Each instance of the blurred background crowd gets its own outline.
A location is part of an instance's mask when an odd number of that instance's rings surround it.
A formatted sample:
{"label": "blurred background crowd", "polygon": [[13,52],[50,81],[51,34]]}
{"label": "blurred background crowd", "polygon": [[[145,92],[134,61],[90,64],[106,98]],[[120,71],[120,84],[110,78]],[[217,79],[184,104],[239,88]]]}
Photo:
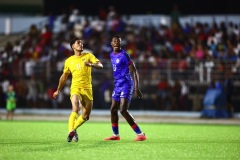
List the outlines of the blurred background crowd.
{"label": "blurred background crowd", "polygon": [[4,94],[7,92],[8,85],[12,84],[16,92],[18,108],[69,108],[71,104],[69,102],[69,92],[70,78],[67,82],[60,96],[56,100],[51,97],[58,84],[58,81],[63,69],[64,60],[73,54],[68,42],[74,37],[83,38],[85,50],[91,52],[104,63],[104,70],[93,70],[94,109],[108,109],[111,103],[112,77],[111,67],[109,57],[111,50],[110,40],[113,35],[117,34],[122,36],[123,48],[130,54],[138,69],[140,77],[140,86],[145,98],[139,101],[134,98],[130,109],[145,110],[193,111],[199,111],[203,109],[204,105],[204,98],[209,88],[216,88],[224,92],[225,104],[230,112],[239,112],[240,92],[239,74],[240,72],[240,19],[237,21],[223,21],[219,22],[213,21],[210,23],[198,21],[191,23],[187,22],[183,23],[180,20],[182,16],[178,5],[173,5],[172,9],[167,16],[166,21],[162,21],[159,25],[146,21],[147,25],[140,25],[130,20],[133,15],[125,15],[119,12],[113,4],[106,8],[108,9],[100,8],[98,14],[94,16],[90,16],[82,14],[80,9],[73,5],[59,14],[49,13],[46,19],[42,24],[31,24],[26,32],[18,34],[14,40],[5,40],[0,50],[0,107],[5,106]]}

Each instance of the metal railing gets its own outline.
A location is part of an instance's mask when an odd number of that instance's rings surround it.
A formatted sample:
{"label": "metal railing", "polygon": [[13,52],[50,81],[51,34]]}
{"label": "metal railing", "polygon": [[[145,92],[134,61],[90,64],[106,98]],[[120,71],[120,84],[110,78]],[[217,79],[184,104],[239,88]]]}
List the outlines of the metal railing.
{"label": "metal railing", "polygon": [[[233,89],[233,103],[237,105],[240,99],[240,78],[239,69],[233,64],[231,62],[223,64],[217,61],[213,62],[215,67],[208,68],[207,62],[186,63],[186,65],[181,65],[181,61],[173,60],[162,60],[157,62],[157,63],[141,62],[134,60],[139,73],[140,81],[140,88],[144,95],[142,100],[137,99],[133,96],[131,105],[131,109],[136,110],[156,110],[199,111],[203,108],[202,100],[207,90],[213,80],[221,82],[224,82],[226,76],[230,76],[233,81],[234,88]],[[23,78],[29,88],[31,74],[35,76],[34,80],[37,84],[35,89],[38,94],[34,105],[31,103],[27,103],[30,101],[27,96],[22,98],[27,102],[21,104],[20,107],[43,108],[70,108],[69,95],[70,78],[65,86],[62,97],[58,100],[52,100],[48,94],[51,87],[56,88],[61,74],[62,73],[63,63],[55,62],[36,62],[36,60],[30,73],[26,74],[25,63],[20,63],[18,71],[13,75],[17,82],[22,76]],[[109,109],[111,102],[111,93],[113,85],[112,72],[110,60],[101,60],[104,66],[102,70],[93,69],[92,73],[94,100],[94,108],[99,109]],[[166,80],[168,84],[167,94],[164,100],[159,96],[159,83],[164,80]],[[224,66],[219,67],[220,64]]]}

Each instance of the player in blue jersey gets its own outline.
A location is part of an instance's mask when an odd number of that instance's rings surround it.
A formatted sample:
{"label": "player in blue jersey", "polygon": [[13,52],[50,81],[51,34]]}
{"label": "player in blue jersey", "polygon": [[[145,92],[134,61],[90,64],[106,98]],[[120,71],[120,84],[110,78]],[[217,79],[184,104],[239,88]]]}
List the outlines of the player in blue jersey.
{"label": "player in blue jersey", "polygon": [[[110,53],[111,62],[112,62],[114,82],[114,89],[112,95],[111,115],[111,119],[113,135],[109,137],[104,139],[105,140],[120,140],[120,136],[119,132],[118,123],[119,119],[118,114],[118,110],[119,108],[122,115],[126,120],[136,134],[137,134],[136,141],[142,141],[146,140],[146,136],[145,135],[135,121],[133,117],[129,112],[128,109],[131,101],[132,93],[134,92],[136,96],[140,99],[141,99],[143,95],[140,90],[139,87],[139,78],[137,70],[134,63],[131,59],[129,55],[125,50],[121,49],[121,37],[117,35],[116,35],[112,37],[111,45],[114,51]],[[133,73],[133,77],[132,79],[132,75]]]}

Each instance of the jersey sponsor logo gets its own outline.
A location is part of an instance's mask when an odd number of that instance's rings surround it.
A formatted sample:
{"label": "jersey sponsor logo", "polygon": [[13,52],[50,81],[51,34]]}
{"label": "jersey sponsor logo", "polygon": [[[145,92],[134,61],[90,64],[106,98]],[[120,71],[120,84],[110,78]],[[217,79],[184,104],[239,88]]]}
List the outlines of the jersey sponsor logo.
{"label": "jersey sponsor logo", "polygon": [[118,59],[116,59],[116,63],[119,63],[120,60]]}

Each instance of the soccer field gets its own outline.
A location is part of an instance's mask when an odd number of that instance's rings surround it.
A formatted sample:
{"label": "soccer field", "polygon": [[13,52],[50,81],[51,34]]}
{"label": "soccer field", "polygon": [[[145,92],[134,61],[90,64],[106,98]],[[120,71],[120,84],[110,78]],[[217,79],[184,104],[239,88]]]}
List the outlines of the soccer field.
{"label": "soccer field", "polygon": [[79,138],[79,142],[66,142],[67,134],[67,122],[51,121],[36,121],[32,122],[28,121],[0,121],[0,160],[21,160],[25,159],[38,160],[44,159],[59,160],[114,160],[148,160],[171,159],[188,159],[211,160],[218,159],[235,160],[240,159],[240,125],[229,125],[175,124],[141,123],[139,123],[140,127],[146,133],[148,140],[141,142],[135,142],[134,140],[136,135],[126,123],[123,122],[119,123],[121,139],[120,141],[104,141],[103,138],[112,135],[111,124],[104,122],[99,123],[95,122],[87,122],[78,129]]}

